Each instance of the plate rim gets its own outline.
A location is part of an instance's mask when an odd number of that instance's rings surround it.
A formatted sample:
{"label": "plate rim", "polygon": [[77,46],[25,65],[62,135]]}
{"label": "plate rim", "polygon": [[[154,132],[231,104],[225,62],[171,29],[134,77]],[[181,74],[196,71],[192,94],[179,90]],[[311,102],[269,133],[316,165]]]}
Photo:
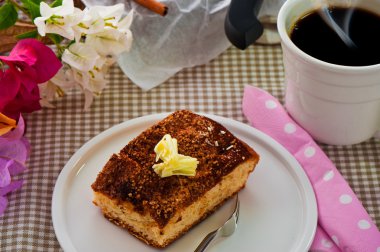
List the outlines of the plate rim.
{"label": "plate rim", "polygon": [[[87,141],[77,150],[74,153],[66,163],[60,172],[55,183],[52,195],[51,211],[53,227],[56,237],[61,247],[65,251],[77,251],[69,235],[65,232],[66,228],[62,229],[62,223],[65,227],[64,217],[60,217],[64,213],[63,208],[63,198],[66,186],[64,182],[81,170],[74,172],[72,170],[82,159],[86,153],[104,139],[124,130],[147,121],[151,122],[153,121],[157,122],[173,112],[166,112],[146,115],[130,119],[112,126],[96,135]],[[297,180],[297,187],[302,186],[302,199],[307,209],[305,211],[309,216],[309,218],[304,217],[306,221],[304,226],[310,226],[306,233],[303,233],[301,241],[298,246],[296,251],[302,251],[307,250],[311,247],[317,228],[318,214],[316,197],[310,181],[302,167],[293,155],[282,145],[270,136],[259,130],[245,123],[226,117],[205,113],[195,113],[209,118],[221,124],[229,124],[248,132],[258,138],[273,149],[277,150],[294,169],[290,170],[297,176],[292,178]]]}

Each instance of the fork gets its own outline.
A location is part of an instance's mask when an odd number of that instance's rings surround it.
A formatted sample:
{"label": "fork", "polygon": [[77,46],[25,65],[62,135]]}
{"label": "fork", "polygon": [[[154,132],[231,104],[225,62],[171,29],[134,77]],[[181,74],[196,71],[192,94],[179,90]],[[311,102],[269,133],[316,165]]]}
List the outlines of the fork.
{"label": "fork", "polygon": [[239,201],[238,194],[236,196],[235,203],[235,207],[233,212],[226,222],[220,227],[217,229],[209,233],[202,241],[195,250],[194,252],[201,252],[205,251],[212,241],[220,237],[227,237],[233,234],[237,227],[237,224],[239,216],[239,211],[240,205]]}

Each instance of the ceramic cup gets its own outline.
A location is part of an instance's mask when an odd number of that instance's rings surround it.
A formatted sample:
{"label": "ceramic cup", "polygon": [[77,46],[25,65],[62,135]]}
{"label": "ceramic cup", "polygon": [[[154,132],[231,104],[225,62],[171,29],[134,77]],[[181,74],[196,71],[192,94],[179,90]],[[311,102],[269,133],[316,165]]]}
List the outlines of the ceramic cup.
{"label": "ceramic cup", "polygon": [[[285,74],[285,106],[291,116],[316,140],[324,143],[336,145],[349,145],[359,143],[368,139],[375,135],[380,128],[380,64],[356,67],[331,64],[317,59],[301,51],[291,40],[289,36],[292,27],[297,20],[305,14],[316,8],[315,1],[307,0],[288,0],[280,9],[277,22],[277,26],[281,41]],[[380,13],[380,1],[363,0],[358,2],[359,7]],[[344,6],[348,1],[327,1],[333,5]]]}

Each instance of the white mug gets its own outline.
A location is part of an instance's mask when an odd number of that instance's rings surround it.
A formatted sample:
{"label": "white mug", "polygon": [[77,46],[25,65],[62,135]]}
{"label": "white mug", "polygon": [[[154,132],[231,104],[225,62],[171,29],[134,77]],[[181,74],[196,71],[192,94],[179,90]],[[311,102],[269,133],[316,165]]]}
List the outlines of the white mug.
{"label": "white mug", "polygon": [[[345,66],[328,63],[317,59],[300,50],[291,40],[289,36],[293,25],[300,17],[316,8],[315,1],[307,0],[289,0],[281,7],[278,17],[277,26],[281,41],[285,74],[285,106],[291,116],[316,140],[324,143],[336,145],[349,145],[359,143],[368,139],[375,135],[380,128],[380,64],[365,66]],[[360,7],[380,14],[380,2],[371,0],[357,1]],[[336,6],[344,6],[348,1],[327,1]]]}

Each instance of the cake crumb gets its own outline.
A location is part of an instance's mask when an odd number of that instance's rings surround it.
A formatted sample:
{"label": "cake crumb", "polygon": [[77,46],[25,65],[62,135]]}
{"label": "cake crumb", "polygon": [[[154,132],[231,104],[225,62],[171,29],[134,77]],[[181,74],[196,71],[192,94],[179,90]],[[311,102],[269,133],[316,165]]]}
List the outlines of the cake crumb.
{"label": "cake crumb", "polygon": [[210,145],[213,146],[213,145],[208,138],[207,140],[206,138],[205,142]]}

